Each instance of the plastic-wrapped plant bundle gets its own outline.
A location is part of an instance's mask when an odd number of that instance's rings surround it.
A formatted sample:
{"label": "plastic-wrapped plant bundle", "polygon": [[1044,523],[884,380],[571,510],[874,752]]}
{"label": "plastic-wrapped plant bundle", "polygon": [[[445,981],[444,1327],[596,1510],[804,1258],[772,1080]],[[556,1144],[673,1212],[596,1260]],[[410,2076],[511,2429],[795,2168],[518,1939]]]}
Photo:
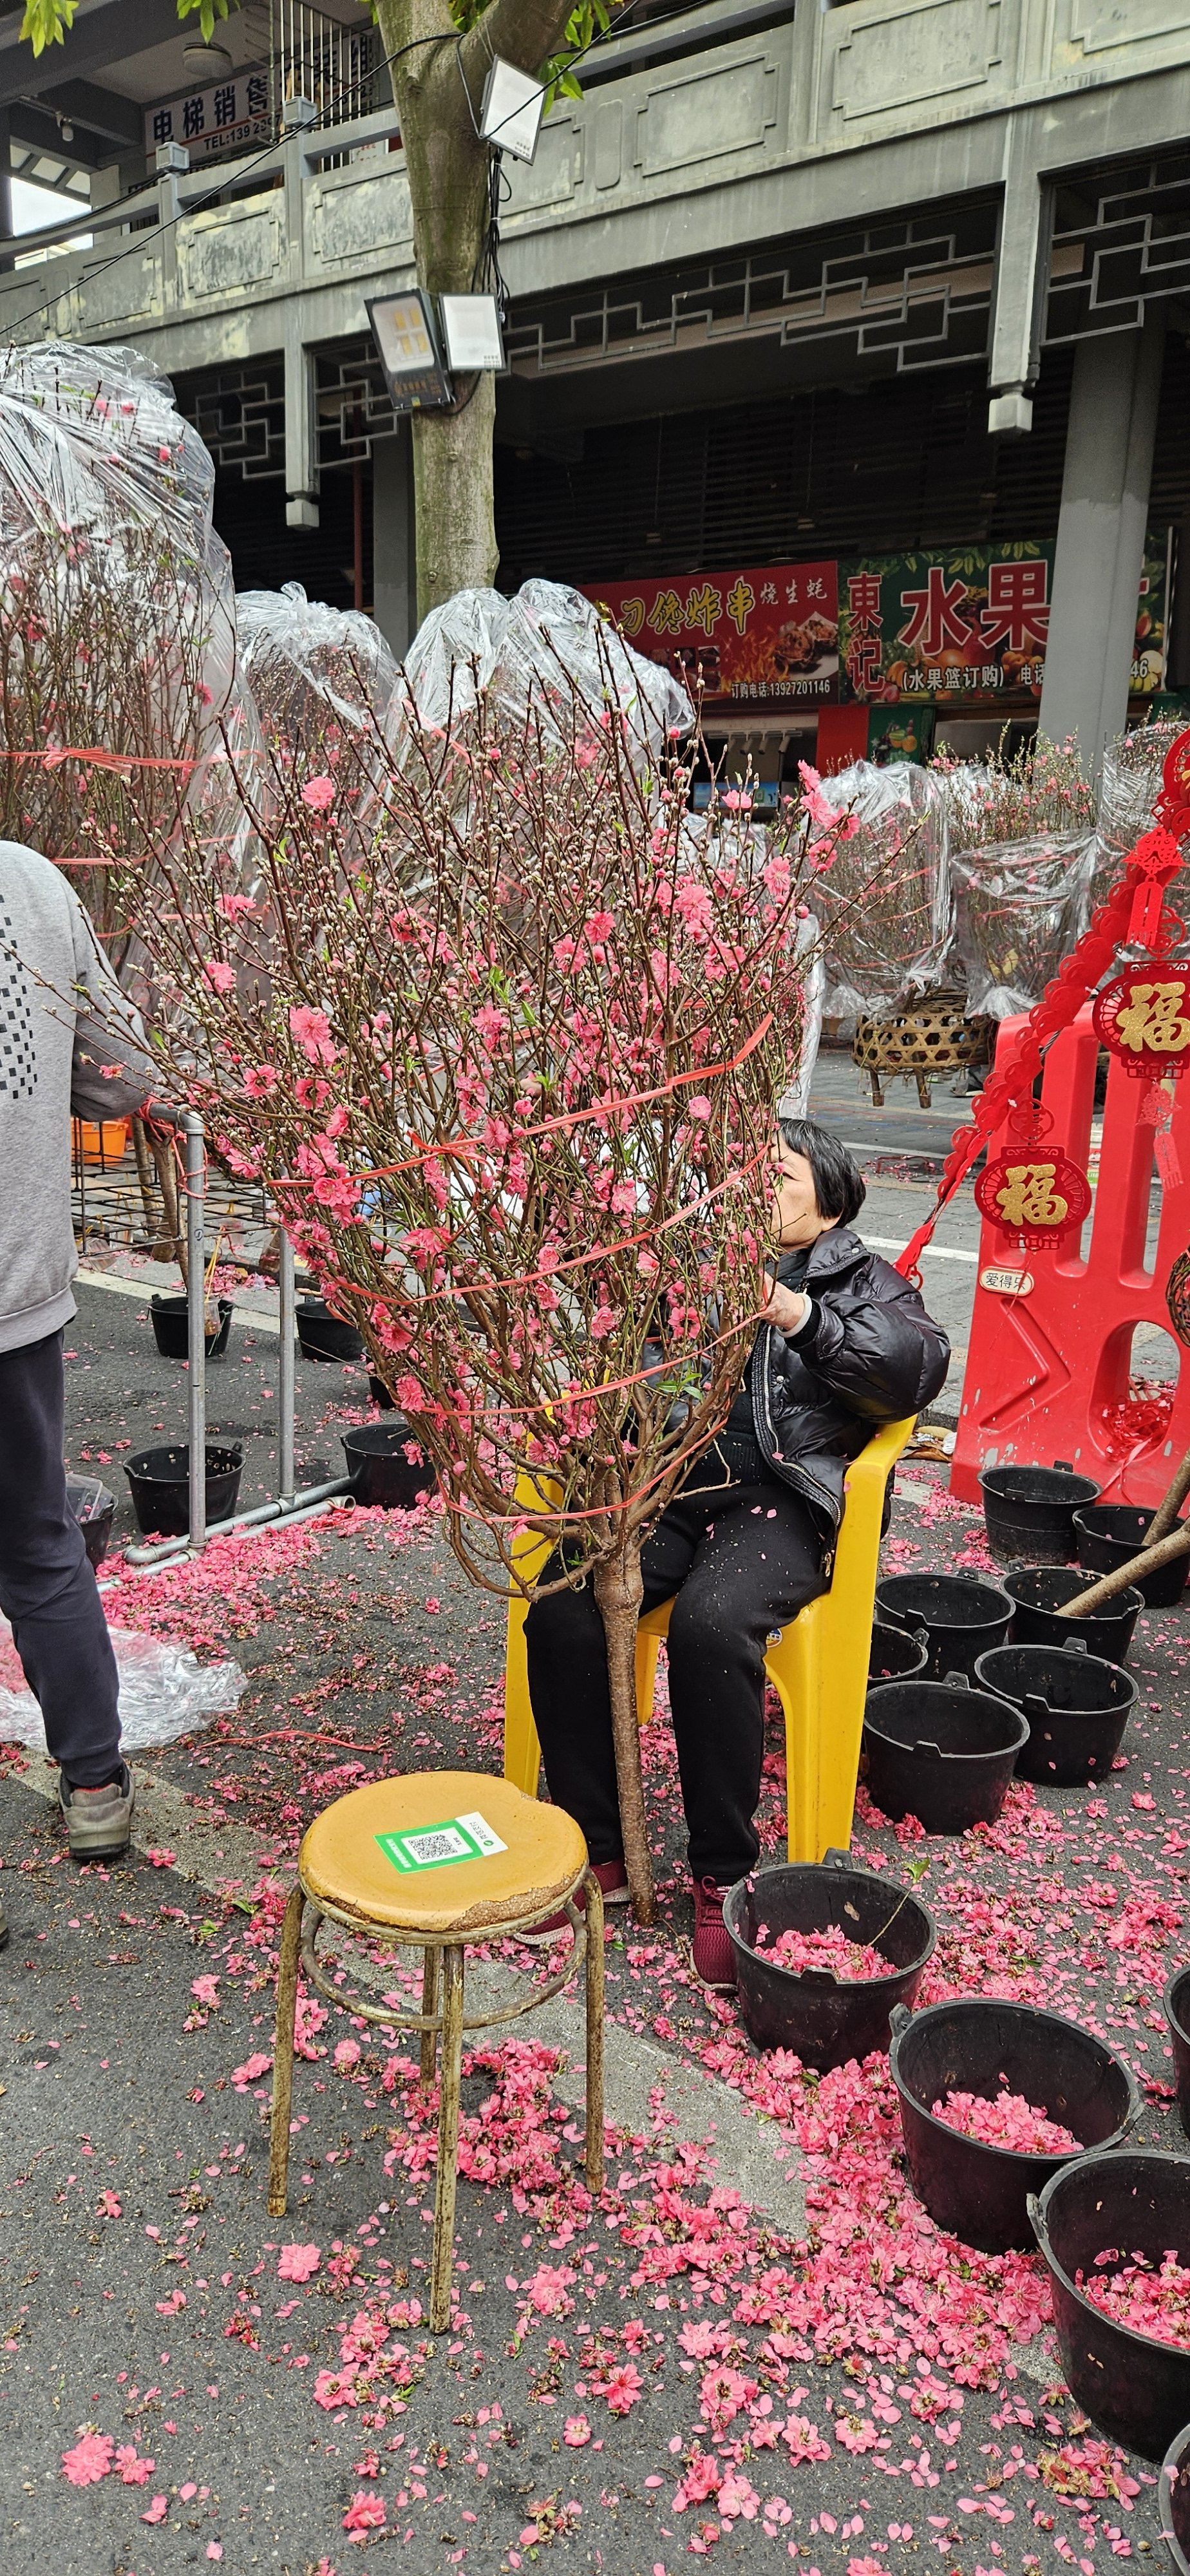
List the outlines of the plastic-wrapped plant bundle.
{"label": "plastic-wrapped plant bundle", "polygon": [[168,836],[182,807],[204,811],[213,837],[229,819],[216,770],[224,752],[221,727],[231,717],[241,741],[252,727],[238,700],[231,559],[210,523],[215,468],[198,435],[174,408],[171,389],[128,350],[92,350],[57,342],[10,349],[0,359],[0,835],[23,841],[80,870],[80,889],[103,924],[103,866],[114,857],[144,859]]}
{"label": "plastic-wrapped plant bundle", "polygon": [[[1090,909],[1103,902],[1120,872],[1121,859],[1150,826],[1154,803],[1161,789],[1163,763],[1171,745],[1184,728],[1180,719],[1160,719],[1146,723],[1116,738],[1105,751],[1095,832],[1091,847]],[[1190,893],[1184,868],[1169,889],[1175,908],[1184,915]]]}
{"label": "plastic-wrapped plant bundle", "polygon": [[607,705],[619,709],[635,765],[657,761],[667,744],[692,730],[695,715],[687,693],[661,665],[638,655],[577,589],[532,579],[511,600],[490,589],[462,592],[431,613],[412,642],[404,669],[420,726],[450,730],[475,706],[477,690],[483,694],[488,722],[512,742],[531,728],[561,744],[568,738],[575,689],[593,710]]}
{"label": "plastic-wrapped plant bundle", "polygon": [[951,763],[945,754],[931,763],[930,776],[938,781],[945,797],[948,847],[954,853],[1032,839],[1044,834],[1089,836],[1094,820],[1094,797],[1073,740],[1057,745],[1039,735],[1007,761],[998,750],[979,762]]}
{"label": "plastic-wrapped plant bundle", "polygon": [[957,941],[967,978],[967,1015],[1002,1019],[1031,1009],[1086,926],[1092,848],[1086,835],[1044,833],[1032,838],[967,850],[950,857]]}
{"label": "plastic-wrapped plant bundle", "polygon": [[249,591],[236,595],[236,617],[241,660],[258,713],[267,754],[289,777],[330,776],[342,797],[373,790],[384,767],[384,747],[399,676],[398,665],[377,625],[360,612],[343,612],[308,598],[302,585],[292,582],[275,591]]}
{"label": "plastic-wrapped plant bundle", "polygon": [[852,816],[858,829],[841,844],[815,891],[815,906],[822,923],[826,952],[824,1012],[847,1026],[858,1014],[889,1013],[908,993],[924,990],[939,979],[945,942],[945,808],[933,775],[912,763],[881,768],[865,760],[843,770],[823,782],[830,804]]}

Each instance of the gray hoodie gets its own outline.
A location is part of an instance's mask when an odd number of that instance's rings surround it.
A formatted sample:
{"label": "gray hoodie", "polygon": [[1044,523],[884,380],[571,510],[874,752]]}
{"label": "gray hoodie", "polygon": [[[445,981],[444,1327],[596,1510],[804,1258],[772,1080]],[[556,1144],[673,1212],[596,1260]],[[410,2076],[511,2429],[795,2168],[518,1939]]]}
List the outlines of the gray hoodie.
{"label": "gray hoodie", "polygon": [[69,1285],[77,1266],[71,1211],[71,1112],[97,1120],[140,1107],[153,1088],[154,1074],[139,1018],[120,992],[76,896],[61,871],[29,847],[0,839],[0,1353],[31,1345],[60,1329],[77,1312]]}

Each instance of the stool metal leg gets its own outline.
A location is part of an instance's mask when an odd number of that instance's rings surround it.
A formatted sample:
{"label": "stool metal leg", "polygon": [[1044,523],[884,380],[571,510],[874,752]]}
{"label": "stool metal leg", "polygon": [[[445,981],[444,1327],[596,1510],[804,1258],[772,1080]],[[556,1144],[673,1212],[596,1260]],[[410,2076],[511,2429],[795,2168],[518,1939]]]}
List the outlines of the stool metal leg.
{"label": "stool metal leg", "polygon": [[442,1952],[443,1986],[441,2063],[437,2174],[430,2291],[430,2328],[436,2335],[448,2331],[450,2318],[460,2102],[463,2004],[463,1952],[449,1945]]}
{"label": "stool metal leg", "polygon": [[602,1889],[590,1870],[585,1879],[587,1947],[585,1985],[586,1993],[586,2141],[585,2164],[587,2186],[593,2194],[602,2191],[604,2176],[604,1914]]}
{"label": "stool metal leg", "polygon": [[286,2210],[296,2003],[304,1895],[300,1884],[291,1891],[284,1916],[280,1952],[275,2032],[274,2065],[271,2117],[268,2207],[270,2216],[283,2216]]}
{"label": "stool metal leg", "polygon": [[[439,1951],[428,1946],[424,1955],[423,1972],[422,2015],[428,2019],[437,2013]],[[430,2085],[434,2082],[437,2069],[437,2031],[427,2028],[421,2035],[420,2074],[422,2083]]]}

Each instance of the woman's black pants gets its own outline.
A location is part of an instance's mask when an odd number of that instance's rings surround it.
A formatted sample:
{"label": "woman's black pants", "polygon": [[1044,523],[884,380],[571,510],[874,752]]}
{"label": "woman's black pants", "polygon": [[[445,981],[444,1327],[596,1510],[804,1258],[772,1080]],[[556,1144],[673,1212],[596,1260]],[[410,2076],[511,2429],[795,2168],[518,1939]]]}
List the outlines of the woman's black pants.
{"label": "woman's black pants", "polygon": [[[727,1886],[752,1867],[760,1850],[754,1820],[760,1793],[764,1735],[765,1652],[768,1638],[827,1588],[822,1571],[822,1543],[806,1506],[787,1486],[768,1476],[755,1449],[723,1437],[692,1469],[689,1483],[661,1517],[643,1549],[644,1611],[673,1597],[668,1638],[669,1686],[692,1874]],[[579,1822],[593,1863],[622,1857],[603,1625],[589,1576],[577,1586],[534,1602],[526,1621],[529,1688],[551,1798]]]}

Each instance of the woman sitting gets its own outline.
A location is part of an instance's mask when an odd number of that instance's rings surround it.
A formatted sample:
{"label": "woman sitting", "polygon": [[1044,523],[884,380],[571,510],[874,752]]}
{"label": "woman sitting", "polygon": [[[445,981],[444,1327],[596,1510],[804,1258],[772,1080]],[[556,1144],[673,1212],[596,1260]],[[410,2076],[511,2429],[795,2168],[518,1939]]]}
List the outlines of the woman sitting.
{"label": "woman sitting", "polygon": [[[936,1396],[946,1378],[950,1346],[912,1286],[849,1229],[865,1198],[865,1183],[851,1155],[828,1131],[808,1121],[781,1119],[774,1171],[775,1278],[728,1421],[700,1457],[643,1546],[644,1611],[673,1598],[668,1637],[670,1699],[693,1878],[695,1971],[707,1986],[728,1990],[735,1982],[733,1957],[722,1917],[723,1892],[754,1866],[760,1848],[754,1822],[762,1779],[766,1641],[830,1585],[848,1468],[877,1426],[913,1413]],[[580,1823],[606,1902],[627,1902],[602,1619],[589,1578],[534,1603],[526,1621],[529,1689],[551,1797]]]}

